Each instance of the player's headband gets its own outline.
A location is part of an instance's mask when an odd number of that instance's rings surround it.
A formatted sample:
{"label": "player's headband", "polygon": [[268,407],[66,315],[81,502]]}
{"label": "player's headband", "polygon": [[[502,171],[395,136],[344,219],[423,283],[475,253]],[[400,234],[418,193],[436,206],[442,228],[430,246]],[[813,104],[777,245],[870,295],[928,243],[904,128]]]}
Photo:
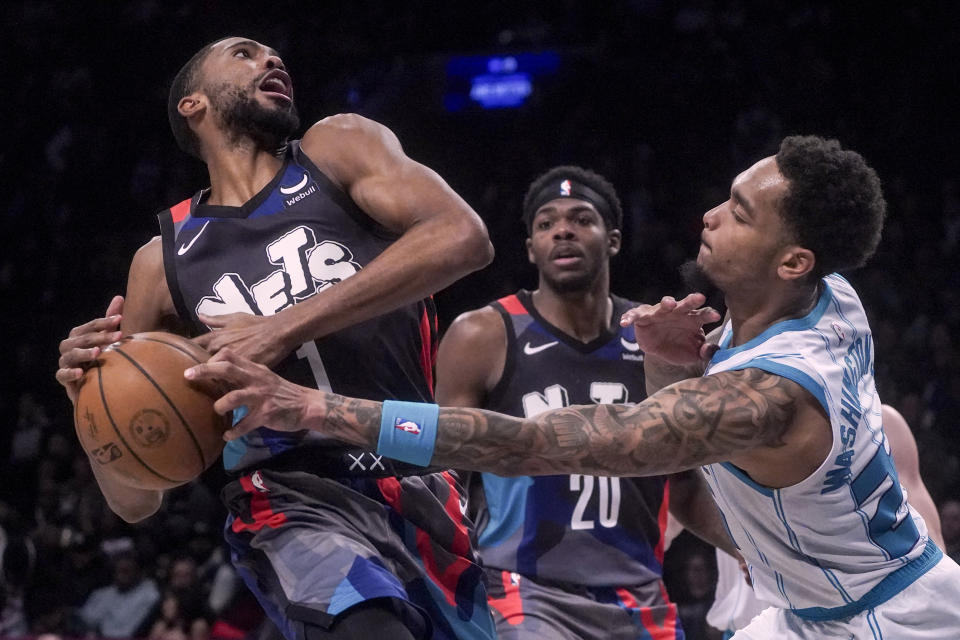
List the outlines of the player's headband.
{"label": "player's headband", "polygon": [[558,178],[545,185],[532,200],[530,208],[527,212],[527,221],[528,229],[532,224],[533,218],[538,210],[547,203],[558,198],[574,198],[590,203],[600,215],[609,229],[619,229],[620,223],[615,217],[607,200],[587,185],[568,178]]}

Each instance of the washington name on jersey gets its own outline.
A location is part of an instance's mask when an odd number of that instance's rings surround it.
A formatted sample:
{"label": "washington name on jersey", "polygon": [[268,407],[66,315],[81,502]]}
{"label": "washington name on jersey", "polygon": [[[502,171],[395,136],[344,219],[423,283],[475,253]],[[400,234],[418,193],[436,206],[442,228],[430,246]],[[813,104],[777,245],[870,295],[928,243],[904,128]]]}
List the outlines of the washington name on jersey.
{"label": "washington name on jersey", "polygon": [[943,553],[928,539],[924,521],[906,501],[881,424],[881,404],[874,382],[873,339],[865,312],[852,285],[836,274],[823,278],[818,305],[806,316],[777,323],[742,345],[731,347],[732,331],[729,322],[723,329],[719,348],[707,368],[706,375],[754,367],[796,382],[818,400],[828,418],[833,434],[833,447],[819,468],[801,482],[785,488],[768,488],[753,481],[746,473],[728,462],[701,467],[730,533],[749,565],[758,597],[810,620],[830,620],[848,617],[882,603],[910,584],[937,562]]}

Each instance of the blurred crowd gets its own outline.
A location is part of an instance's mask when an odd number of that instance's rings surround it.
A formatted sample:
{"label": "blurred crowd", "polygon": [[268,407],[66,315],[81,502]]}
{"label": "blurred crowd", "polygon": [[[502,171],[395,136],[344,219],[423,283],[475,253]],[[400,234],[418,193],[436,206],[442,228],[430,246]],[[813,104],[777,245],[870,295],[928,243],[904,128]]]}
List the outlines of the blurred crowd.
{"label": "blurred crowd", "polygon": [[[0,408],[7,421],[0,431],[0,637],[53,634],[63,637],[240,638],[271,634],[223,555],[219,469],[169,494],[160,515],[134,527],[118,520],[105,505],[73,433],[70,405],[53,378],[59,342],[71,327],[101,314],[112,294],[124,291],[127,265],[136,248],[158,232],[154,214],[204,186],[202,167],[176,149],[165,120],[166,89],[179,66],[206,42],[225,35],[249,35],[278,49],[291,71],[303,123],[345,110],[361,113],[395,129],[408,154],[438,171],[484,218],[498,253],[493,265],[437,295],[442,328],[457,314],[536,281],[526,260],[519,208],[526,185],[543,170],[563,162],[590,167],[611,179],[625,205],[625,248],[614,264],[613,291],[645,302],[682,289],[676,268],[695,252],[701,213],[725,199],[730,179],[793,132],[832,136],[864,154],[882,178],[890,210],[880,249],[869,266],[850,275],[870,314],[876,342],[875,367],[882,399],[904,414],[918,442],[922,475],[940,509],[949,553],[960,560],[960,269],[960,188],[957,184],[955,66],[950,63],[959,37],[949,6],[886,8],[855,3],[625,0],[606,3],[491,3],[467,9],[456,4],[355,2],[243,4],[138,0],[117,5],[24,0],[0,7],[15,68],[5,86],[6,143],[0,150],[4,251],[0,252],[0,296],[8,309]],[[444,111],[445,61],[455,53],[559,52],[559,72],[536,81],[530,101],[517,109]],[[668,555],[667,579],[693,639],[710,636],[701,619],[712,598],[713,554],[683,533]]]}

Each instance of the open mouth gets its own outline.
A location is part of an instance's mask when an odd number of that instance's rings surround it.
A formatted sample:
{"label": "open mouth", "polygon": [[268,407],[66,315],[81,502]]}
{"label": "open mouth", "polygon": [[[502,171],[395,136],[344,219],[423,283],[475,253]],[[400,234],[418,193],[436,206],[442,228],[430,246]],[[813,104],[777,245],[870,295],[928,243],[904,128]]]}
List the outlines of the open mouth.
{"label": "open mouth", "polygon": [[573,247],[564,247],[562,246],[555,249],[551,254],[550,259],[556,264],[561,266],[577,264],[583,259],[583,252]]}
{"label": "open mouth", "polygon": [[292,102],[292,84],[289,76],[284,70],[276,69],[267,73],[258,86],[260,90],[269,96],[278,98],[288,102]]}

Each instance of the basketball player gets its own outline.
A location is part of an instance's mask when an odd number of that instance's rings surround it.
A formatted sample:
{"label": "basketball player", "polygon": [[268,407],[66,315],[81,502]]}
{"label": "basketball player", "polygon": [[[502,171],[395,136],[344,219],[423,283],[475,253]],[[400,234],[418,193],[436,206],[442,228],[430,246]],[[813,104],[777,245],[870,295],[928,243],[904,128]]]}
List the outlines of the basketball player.
{"label": "basketball player", "polygon": [[877,177],[861,156],[821,137],[784,138],[777,155],[762,159],[734,179],[729,199],[706,213],[696,266],[724,293],[729,315],[715,350],[708,349],[701,326],[720,319],[699,294],[629,311],[621,321],[634,326],[638,343],[645,352],[646,378],[667,382],[714,350],[701,377],[679,380],[636,405],[588,405],[547,411],[531,418],[515,418],[482,410],[350,399],[292,385],[260,366],[226,352],[184,374],[197,379],[215,377],[235,388],[216,402],[221,413],[248,404],[252,414],[224,436],[232,439],[263,423],[279,429],[308,428],[363,445],[376,446],[381,454],[415,462],[515,475],[586,473],[602,475],[658,475],[700,466],[740,553],[748,560],[757,596],[775,604],[734,635],[735,639],[804,638],[954,638],[960,626],[960,567],[931,541],[922,518],[906,501],[885,442],[874,379],[872,336],[865,312],[852,286],[834,271],[861,266],[878,244],[886,207]]}
{"label": "basketball player", "polygon": [[[668,507],[682,522],[735,553],[702,480],[693,471],[673,477],[625,478],[574,474],[570,475],[503,477],[487,473],[469,475],[470,516],[478,524],[479,549],[487,578],[488,598],[500,639],[652,638],[683,638],[675,605],[668,600],[662,580],[663,530]],[[538,269],[539,288],[532,292],[522,290],[457,318],[440,344],[437,365],[437,399],[440,405],[475,406],[524,417],[573,404],[638,402],[645,397],[642,357],[631,327],[619,327],[619,317],[635,304],[610,293],[610,259],[620,252],[622,209],[614,187],[600,175],[580,167],[560,166],[547,171],[529,186],[523,206],[528,258]]]}
{"label": "basketball player", "polygon": [[[431,400],[436,317],[429,295],[490,261],[493,252],[480,218],[432,171],[406,157],[391,130],[356,115],[338,115],[315,123],[300,140],[288,140],[299,126],[290,77],[275,50],[245,38],[231,37],[207,45],[187,62],[172,83],[168,107],[170,123],[180,147],[206,162],[211,186],[160,214],[161,233],[136,253],[130,271],[126,301],[116,297],[105,317],[78,327],[62,345],[59,378],[73,399],[82,368],[119,335],[163,328],[180,328],[214,353],[226,346],[274,369],[291,381],[376,399]],[[313,432],[280,433],[261,428],[230,444],[223,453],[224,465],[235,478],[222,492],[230,513],[225,534],[239,573],[286,638],[477,638],[492,638],[493,628],[469,540],[454,476],[389,461],[362,447],[349,447]],[[91,463],[112,509],[129,521],[145,518],[159,508],[162,493],[123,487],[95,462]]]}
{"label": "basketball player", "polygon": [[[940,548],[944,548],[939,517],[934,503],[920,475],[917,447],[909,426],[901,414],[891,406],[885,404],[881,406],[883,430],[888,442],[901,485],[909,499],[910,505],[915,508],[925,522],[929,536]],[[736,630],[744,627],[757,615],[770,605],[758,599],[751,586],[743,580],[738,560],[717,548],[716,552],[718,575],[714,601],[705,618],[710,625],[724,632],[724,640],[732,637]]]}

